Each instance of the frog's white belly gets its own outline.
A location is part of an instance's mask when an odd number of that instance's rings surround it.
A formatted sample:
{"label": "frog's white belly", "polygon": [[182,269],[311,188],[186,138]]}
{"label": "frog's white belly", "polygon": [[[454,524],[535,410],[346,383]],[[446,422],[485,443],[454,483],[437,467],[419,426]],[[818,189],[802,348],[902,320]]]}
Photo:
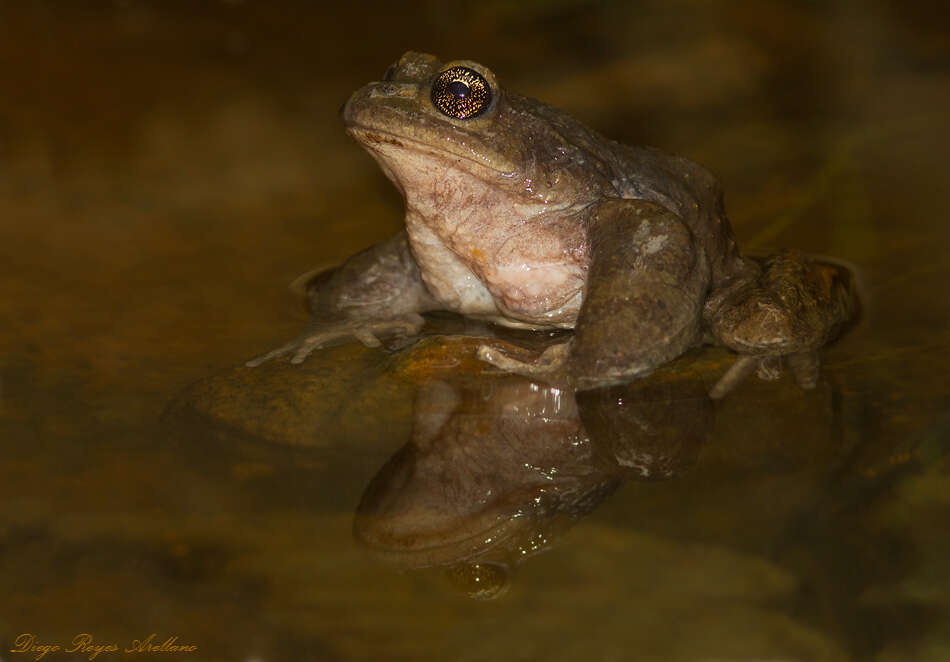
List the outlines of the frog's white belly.
{"label": "frog's white belly", "polygon": [[573,328],[583,297],[583,280],[585,275],[579,265],[521,261],[493,266],[488,274],[480,276],[454,252],[421,220],[407,218],[407,229],[411,247],[427,287],[446,309],[468,316],[485,319],[507,326],[519,328]]}

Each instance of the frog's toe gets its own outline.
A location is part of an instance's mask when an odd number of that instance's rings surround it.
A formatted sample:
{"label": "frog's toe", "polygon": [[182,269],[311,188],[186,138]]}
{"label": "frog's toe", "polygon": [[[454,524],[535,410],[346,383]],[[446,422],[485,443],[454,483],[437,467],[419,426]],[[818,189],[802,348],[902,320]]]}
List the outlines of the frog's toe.
{"label": "frog's toe", "polygon": [[297,341],[295,340],[287,343],[267,353],[246,362],[244,366],[251,368],[256,367],[270,360],[287,354],[294,350],[297,346]]}
{"label": "frog's toe", "polygon": [[522,374],[527,370],[531,369],[531,363],[515,359],[496,348],[489,345],[480,345],[476,352],[477,358],[482,361],[507,372]]}
{"label": "frog's toe", "polygon": [[290,363],[295,364],[301,363],[314,351],[333,339],[350,334],[349,329],[335,329],[312,331],[292,340],[265,354],[246,362],[245,365],[250,368],[255,368],[271,360],[290,354],[291,356]]}
{"label": "frog's toe", "polygon": [[813,351],[804,351],[794,354],[789,355],[787,358],[788,365],[797,382],[802,389],[813,389],[817,384],[819,375],[820,361],[819,352],[815,350]]}
{"label": "frog's toe", "polygon": [[710,398],[715,399],[720,399],[730,392],[747,378],[751,373],[757,369],[758,363],[755,356],[745,355],[740,355],[732,365],[720,379],[716,383],[709,393]]}
{"label": "frog's toe", "polygon": [[723,397],[735,388],[754,372],[761,380],[774,381],[781,376],[783,360],[787,364],[797,383],[803,389],[808,390],[814,388],[817,384],[819,376],[820,358],[817,350],[808,350],[785,355],[740,355],[729,369],[717,382],[709,394],[711,398],[718,399]]}
{"label": "frog's toe", "polygon": [[570,349],[570,342],[550,345],[535,361],[524,361],[514,358],[491,345],[480,345],[475,355],[482,361],[490,364],[504,371],[528,377],[549,377],[563,372]]}
{"label": "frog's toe", "polygon": [[379,335],[394,335],[406,337],[418,334],[424,323],[424,318],[417,314],[407,314],[392,319],[384,320],[361,322],[351,320],[347,321],[321,323],[303,335],[261,356],[246,362],[247,367],[254,368],[270,360],[291,354],[290,364],[301,364],[315,351],[332,342],[354,338],[365,346],[375,348],[382,346]]}
{"label": "frog's toe", "polygon": [[353,330],[353,336],[365,346],[373,348],[381,346],[381,342],[370,328],[362,327],[358,327]]}
{"label": "frog's toe", "polygon": [[774,355],[740,355],[729,369],[716,383],[709,393],[711,399],[720,399],[733,390],[755,372],[759,378],[768,381],[773,381],[779,378],[781,374],[781,365],[782,357]]}
{"label": "frog's toe", "polygon": [[414,313],[410,313],[390,319],[377,321],[353,326],[351,330],[352,335],[365,346],[373,348],[383,346],[378,336],[392,336],[409,337],[418,335],[424,325],[425,321],[421,315]]}
{"label": "frog's toe", "polygon": [[308,335],[296,341],[295,351],[290,361],[291,364],[301,364],[314,351],[318,349],[331,340],[344,334],[341,332],[333,333],[323,332]]}
{"label": "frog's toe", "polygon": [[408,313],[381,324],[385,327],[381,331],[387,331],[409,336],[418,335],[425,323],[423,316],[417,313]]}
{"label": "frog's toe", "polygon": [[766,381],[775,381],[779,379],[782,373],[781,356],[768,355],[761,357],[751,357],[757,361],[756,368],[756,373],[759,379]]}

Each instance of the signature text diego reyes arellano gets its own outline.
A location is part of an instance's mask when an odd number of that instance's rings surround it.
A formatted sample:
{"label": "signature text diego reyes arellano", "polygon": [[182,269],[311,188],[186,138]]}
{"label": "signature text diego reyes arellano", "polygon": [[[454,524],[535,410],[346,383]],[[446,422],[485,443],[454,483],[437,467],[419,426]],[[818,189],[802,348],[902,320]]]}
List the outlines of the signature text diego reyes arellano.
{"label": "signature text diego reyes arellano", "polygon": [[96,641],[92,634],[86,633],[77,634],[67,643],[55,641],[45,641],[33,633],[21,633],[15,639],[9,652],[26,655],[35,660],[41,660],[60,653],[82,655],[93,661],[101,655],[128,655],[178,653],[193,653],[198,651],[198,645],[180,642],[178,635],[161,637],[154,632],[143,638],[121,643],[113,641]]}

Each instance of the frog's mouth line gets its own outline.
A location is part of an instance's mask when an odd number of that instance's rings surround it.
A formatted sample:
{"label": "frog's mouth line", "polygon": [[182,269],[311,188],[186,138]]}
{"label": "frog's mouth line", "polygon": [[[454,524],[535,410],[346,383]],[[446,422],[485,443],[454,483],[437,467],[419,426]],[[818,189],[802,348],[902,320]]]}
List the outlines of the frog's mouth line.
{"label": "frog's mouth line", "polygon": [[347,127],[345,131],[368,149],[373,149],[377,145],[389,145],[414,151],[431,157],[435,160],[445,161],[447,154],[453,157],[473,163],[481,170],[488,171],[509,180],[515,177],[515,171],[502,170],[484,161],[464,154],[452,152],[445,150],[437,150],[422,142],[409,138],[361,125],[354,124]]}

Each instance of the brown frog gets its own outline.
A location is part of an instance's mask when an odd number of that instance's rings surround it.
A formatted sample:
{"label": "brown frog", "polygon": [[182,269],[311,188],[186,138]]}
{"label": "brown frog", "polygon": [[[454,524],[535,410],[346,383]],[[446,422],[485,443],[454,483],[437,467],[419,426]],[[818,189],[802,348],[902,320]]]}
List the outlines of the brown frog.
{"label": "brown frog", "polygon": [[745,258],[738,252],[716,179],[698,164],[648,148],[627,146],[611,141],[549,105],[502,90],[490,69],[471,61],[440,62],[433,56],[409,51],[380,80],[355,91],[341,110],[346,129],[376,160],[406,200],[406,229],[395,237],[354,256],[337,269],[310,280],[307,294],[315,322],[304,336],[248,363],[252,366],[287,353],[295,364],[329,341],[350,335],[370,346],[379,346],[378,333],[418,334],[424,311],[447,310],[509,327],[575,330],[568,340],[549,347],[536,361],[522,362],[484,345],[479,357],[503,369],[535,377],[566,379],[579,390],[623,382],[646,374],[703,341],[727,346],[741,356],[711,392],[720,397],[758,366],[760,375],[776,374],[779,357],[785,357],[801,386],[812,387],[818,378],[818,351],[852,315],[850,289],[838,273],[790,251],[762,261]]}

